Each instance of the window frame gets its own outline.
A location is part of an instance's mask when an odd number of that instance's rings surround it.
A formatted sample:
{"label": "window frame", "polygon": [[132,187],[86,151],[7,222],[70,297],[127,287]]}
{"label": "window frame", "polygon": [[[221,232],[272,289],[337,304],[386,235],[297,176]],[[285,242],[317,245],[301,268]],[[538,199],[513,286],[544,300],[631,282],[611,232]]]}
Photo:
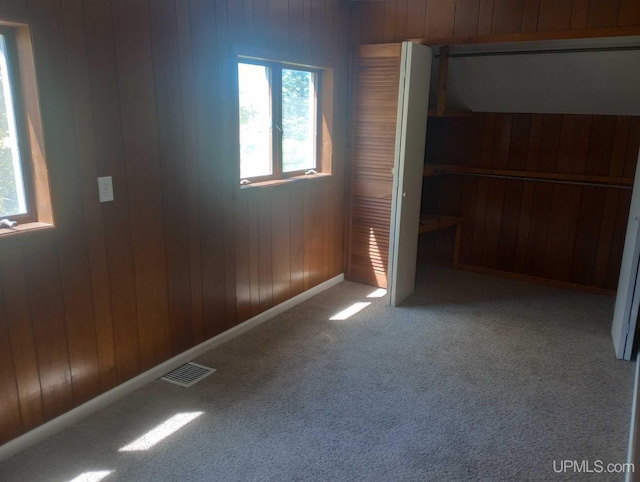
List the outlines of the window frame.
{"label": "window frame", "polygon": [[[12,249],[47,240],[57,239],[69,233],[69,216],[68,209],[54,209],[54,202],[50,179],[50,169],[47,149],[45,143],[45,132],[40,101],[39,82],[31,26],[26,19],[19,17],[12,19],[0,19],[0,26],[7,35],[7,43],[12,42],[12,49],[7,45],[10,58],[11,85],[16,118],[16,122],[25,190],[25,200],[28,205],[27,214],[2,217],[19,223],[13,227],[0,226],[0,250]],[[61,200],[57,195],[56,200]]]}
{"label": "window frame", "polygon": [[[323,144],[322,133],[322,96],[323,68],[285,61],[271,60],[248,56],[238,55],[235,65],[237,73],[239,64],[247,64],[263,66],[269,69],[270,104],[271,112],[270,140],[271,148],[271,163],[272,173],[268,175],[248,177],[242,177],[239,172],[241,159],[240,154],[241,147],[239,133],[240,133],[239,112],[236,118],[238,125],[238,163],[239,183],[244,187],[265,182],[280,181],[303,176],[311,169],[319,173],[323,171],[323,161],[322,148]],[[314,77],[314,94],[313,98],[315,107],[314,166],[299,170],[285,172],[283,168],[283,141],[284,137],[282,111],[282,69],[289,69],[312,73]],[[238,80],[236,87],[237,105],[239,110],[240,93]],[[244,180],[249,181],[249,184],[242,185]]]}

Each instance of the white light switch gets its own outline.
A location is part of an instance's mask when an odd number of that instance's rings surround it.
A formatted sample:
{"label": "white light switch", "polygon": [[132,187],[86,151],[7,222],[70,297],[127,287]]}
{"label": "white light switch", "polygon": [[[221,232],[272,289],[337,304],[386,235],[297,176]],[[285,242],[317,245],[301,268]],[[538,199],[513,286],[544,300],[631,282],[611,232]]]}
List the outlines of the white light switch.
{"label": "white light switch", "polygon": [[99,194],[99,198],[100,202],[109,202],[114,200],[112,178],[113,177],[109,176],[104,177],[98,177]]}

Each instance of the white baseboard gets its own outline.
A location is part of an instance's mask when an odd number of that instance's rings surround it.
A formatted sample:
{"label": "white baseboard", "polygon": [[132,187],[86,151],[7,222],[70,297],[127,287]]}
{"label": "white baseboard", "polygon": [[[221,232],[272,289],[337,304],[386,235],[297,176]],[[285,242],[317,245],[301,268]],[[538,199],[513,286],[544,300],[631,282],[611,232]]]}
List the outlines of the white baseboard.
{"label": "white baseboard", "polygon": [[19,452],[46,439],[55,433],[77,422],[87,416],[111,404],[119,399],[211,349],[257,326],[305,301],[327,289],[336,285],[344,280],[344,274],[340,274],[276,306],[162,363],[83,404],[65,413],[5,444],[0,447],[0,461],[6,459]]}

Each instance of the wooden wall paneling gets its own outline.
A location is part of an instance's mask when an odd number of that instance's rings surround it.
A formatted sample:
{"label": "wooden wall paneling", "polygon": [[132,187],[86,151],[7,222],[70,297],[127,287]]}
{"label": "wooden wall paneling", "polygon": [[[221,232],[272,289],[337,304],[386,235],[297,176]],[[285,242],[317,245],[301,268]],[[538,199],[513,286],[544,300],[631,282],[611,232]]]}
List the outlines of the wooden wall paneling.
{"label": "wooden wall paneling", "polygon": [[480,35],[490,34],[492,30],[495,4],[495,0],[481,0],[479,9],[478,18],[478,23],[477,34]]}
{"label": "wooden wall paneling", "polygon": [[502,179],[490,179],[487,184],[488,188],[484,220],[484,231],[482,241],[482,264],[487,267],[495,268],[497,264],[498,251],[500,240],[500,234],[503,215],[505,189],[507,180]]}
{"label": "wooden wall paneling", "polygon": [[453,35],[456,36],[471,36],[477,34],[480,6],[480,0],[459,0],[456,2],[456,6]]}
{"label": "wooden wall paneling", "polygon": [[[267,1],[261,0],[253,0],[253,8],[254,44],[255,45],[264,47],[269,45],[269,6]],[[195,10],[195,3],[194,6],[191,10]]]}
{"label": "wooden wall paneling", "polygon": [[0,256],[0,273],[5,299],[11,300],[11,303],[5,303],[5,308],[11,345],[11,353],[15,370],[21,418],[24,430],[30,430],[44,422],[43,401],[35,339],[23,256],[20,250],[4,251]]}
{"label": "wooden wall paneling", "polygon": [[496,268],[501,270],[510,271],[514,271],[515,267],[518,231],[521,212],[522,195],[525,187],[525,183],[520,181],[510,181],[505,181],[503,209],[501,223],[499,230]]}
{"label": "wooden wall paneling", "polygon": [[386,6],[385,2],[372,2],[363,9],[362,14],[361,44],[372,44],[385,41],[384,40],[385,12]]}
{"label": "wooden wall paneling", "polygon": [[609,174],[612,157],[617,125],[617,118],[614,116],[594,116],[589,141],[589,152],[585,170],[586,174],[607,176]]}
{"label": "wooden wall paneling", "polygon": [[251,297],[251,313],[253,317],[261,312],[261,290],[260,275],[259,220],[258,200],[256,196],[249,199],[249,265],[250,275]]}
{"label": "wooden wall paneling", "polygon": [[639,149],[640,149],[640,117],[633,117],[630,123],[628,137],[627,153],[623,173],[624,177],[634,177],[635,175]]}
{"label": "wooden wall paneling", "polygon": [[618,26],[623,26],[640,25],[640,3],[636,0],[622,0],[618,19]]}
{"label": "wooden wall paneling", "polygon": [[259,242],[258,249],[258,274],[260,311],[265,311],[273,306],[273,264],[272,255],[273,251],[272,246],[272,215],[273,211],[272,202],[272,193],[270,189],[269,191],[261,196],[258,206],[258,238]]}
{"label": "wooden wall paneling", "polygon": [[461,214],[465,220],[462,228],[460,258],[460,262],[467,264],[472,264],[474,240],[474,224],[475,206],[478,193],[478,178],[468,177],[464,177],[462,188],[463,195],[461,209]]}
{"label": "wooden wall paneling", "polygon": [[540,0],[525,0],[523,10],[522,23],[521,32],[534,32],[538,30],[538,25],[540,6]]}
{"label": "wooden wall paneling", "polygon": [[483,133],[481,150],[480,165],[488,168],[492,167],[494,143],[494,136],[496,121],[496,114],[492,113],[488,113],[485,117],[485,121],[483,127]]}
{"label": "wooden wall paneling", "polygon": [[[286,52],[288,48],[289,9],[288,0],[268,0],[269,32],[269,48],[275,51],[282,52]],[[216,15],[218,16],[220,12],[216,9]]]}
{"label": "wooden wall paneling", "polygon": [[620,190],[619,193],[617,208],[615,215],[615,221],[614,234],[612,239],[609,260],[609,264],[607,272],[606,287],[612,290],[617,289],[625,237],[631,198],[631,191],[627,190]]}
{"label": "wooden wall paneling", "polygon": [[5,310],[6,300],[2,291],[2,285],[0,285],[0,399],[3,403],[0,407],[0,427],[2,427],[2,431],[0,431],[0,445],[21,434],[23,429],[21,417],[15,366],[14,365],[10,341],[7,318]]}
{"label": "wooden wall paneling", "polygon": [[509,168],[509,158],[511,142],[511,137],[513,126],[513,114],[497,114],[496,117],[493,135],[493,142],[491,166],[500,169],[505,169]]}
{"label": "wooden wall paneling", "polygon": [[[205,339],[216,335],[225,329],[227,317],[224,240],[220,232],[224,224],[224,200],[221,191],[226,178],[220,157],[222,121],[216,114],[223,109],[218,100],[221,91],[218,67],[218,38],[214,27],[217,23],[215,4],[211,2],[192,2],[191,7],[191,21],[196,125],[198,180],[202,277],[203,303],[203,320]],[[268,24],[268,16],[258,17],[257,2],[254,6],[254,21],[261,17],[261,28]],[[260,30],[258,34],[266,46],[268,32]]]}
{"label": "wooden wall paneling", "polygon": [[586,115],[564,115],[562,118],[562,125],[560,135],[559,150],[558,159],[556,167],[557,172],[565,173],[582,174],[586,173],[593,174],[599,174],[595,172],[588,172],[588,167],[587,162],[590,151],[590,143],[593,145],[593,141],[590,142],[592,132],[595,136],[599,126],[596,119],[592,130],[592,116]]}
{"label": "wooden wall paneling", "polygon": [[525,0],[497,0],[495,1],[492,25],[492,34],[520,32],[522,28]]}
{"label": "wooden wall paneling", "polygon": [[34,338],[38,362],[43,409],[45,420],[49,420],[69,410],[73,405],[73,393],[66,324],[56,249],[54,243],[48,242],[41,245],[24,248],[25,266]]}
{"label": "wooden wall paneling", "polygon": [[424,37],[444,37],[453,35],[455,19],[456,0],[428,0],[425,17]]}
{"label": "wooden wall paneling", "polygon": [[254,10],[254,0],[242,0],[242,13],[243,23],[245,31],[245,35],[243,36],[248,42],[252,43],[253,40],[252,35],[255,29],[254,26],[254,18],[253,14]]}
{"label": "wooden wall paneling", "polygon": [[[508,181],[505,186],[504,205],[502,221],[500,229],[497,268],[502,270],[511,271],[515,270],[517,248],[523,193],[526,189],[526,183],[518,181]],[[517,114],[513,116],[511,132],[509,134],[509,149],[507,162],[510,169],[519,170],[525,170],[527,155],[527,147],[529,142],[530,116],[526,114]]]}
{"label": "wooden wall paneling", "polygon": [[345,243],[346,239],[345,226],[347,219],[347,212],[346,194],[348,187],[346,172],[347,146],[349,142],[349,107],[351,98],[349,90],[351,83],[350,73],[351,63],[351,57],[344,55],[344,46],[350,43],[350,18],[351,4],[340,3],[334,4],[333,17],[333,60],[336,66],[333,75],[332,138],[332,173],[334,177],[332,199],[335,204],[329,214],[333,227],[332,235],[333,253],[331,260],[330,273],[331,277],[341,274],[346,270],[344,260],[346,256]]}
{"label": "wooden wall paneling", "polygon": [[590,0],[573,0],[573,6],[571,22],[571,29],[586,29],[588,25],[589,8],[590,4]]}
{"label": "wooden wall paneling", "polygon": [[[272,283],[273,295],[273,304],[276,305],[290,298],[291,286],[291,266],[290,227],[290,196],[289,189],[275,189],[272,194],[272,200],[271,257],[273,265]],[[315,222],[321,222],[322,220],[316,218]]]}
{"label": "wooden wall paneling", "polygon": [[136,288],[134,275],[129,213],[129,200],[124,162],[122,134],[120,123],[121,118],[114,39],[111,16],[111,6],[103,2],[87,2],[83,4],[91,91],[91,102],[93,106],[93,126],[95,142],[95,149],[99,175],[113,176],[115,202],[100,204],[103,215],[109,270],[109,276],[118,380],[122,382],[140,373],[139,347],[136,302]]}
{"label": "wooden wall paneling", "polygon": [[227,29],[230,42],[234,45],[238,44],[246,39],[247,33],[245,29],[244,12],[244,2],[240,0],[240,1],[227,2]]}
{"label": "wooden wall paneling", "polygon": [[305,222],[310,224],[308,231],[310,237],[305,244],[305,259],[309,259],[308,270],[309,268],[308,285],[309,288],[315,286],[321,282],[323,275],[324,261],[326,253],[324,243],[325,238],[324,234],[327,226],[326,221],[326,206],[325,199],[318,183],[314,183],[309,185],[305,202],[307,210],[305,213]]}
{"label": "wooden wall paneling", "polygon": [[202,271],[202,259],[200,241],[199,194],[199,172],[197,158],[197,134],[193,58],[190,21],[190,7],[188,2],[175,2],[176,15],[178,50],[178,56],[180,68],[180,92],[182,111],[184,142],[184,163],[187,179],[187,215],[189,247],[189,264],[191,295],[191,323],[194,343],[204,342]]}
{"label": "wooden wall paneling", "polygon": [[608,175],[622,177],[624,174],[628,143],[629,134],[630,134],[631,117],[627,116],[618,116],[616,119],[616,126],[613,141],[613,147],[611,153],[611,158],[609,164],[609,168]]}
{"label": "wooden wall paneling", "polygon": [[[427,1],[409,1],[408,8],[406,34],[407,39],[419,38],[423,38]],[[365,11],[366,13],[366,6]]]}
{"label": "wooden wall paneling", "polygon": [[[78,163],[83,195],[83,204],[87,248],[91,280],[89,284],[80,277],[80,282],[84,284],[83,290],[90,286],[92,292],[92,305],[95,322],[95,335],[99,368],[100,387],[104,391],[116,385],[118,380],[116,366],[108,261],[102,213],[98,199],[97,182],[98,172],[93,131],[93,119],[87,51],[84,28],[83,9],[81,1],[71,1],[62,3],[65,28],[65,37],[68,54],[69,75],[73,108],[76,147],[77,157],[83,161]],[[74,292],[73,288],[65,288],[65,294]],[[82,298],[89,304],[86,295]],[[71,254],[78,248],[72,247]]]}
{"label": "wooden wall paneling", "polygon": [[295,56],[303,56],[305,47],[305,33],[304,29],[305,25],[305,9],[307,6],[305,1],[290,2],[288,13],[289,23],[288,27],[289,31],[288,42],[288,51]]}
{"label": "wooden wall paneling", "polygon": [[[230,42],[230,34],[228,30],[227,0],[216,0],[216,30],[217,36],[216,49],[219,83],[218,97],[221,108],[217,110],[219,123],[217,142],[219,149],[216,179],[222,184],[216,189],[217,199],[216,206],[222,206],[223,221],[224,273],[226,311],[223,325],[223,329],[229,329],[237,324],[237,312],[235,272],[234,211],[234,196],[237,192],[237,181],[239,177],[239,155],[237,144],[233,139],[238,139],[239,135],[238,129],[234,123],[221,121],[223,119],[231,119],[239,114],[235,103],[237,87],[237,68],[235,60],[231,58],[232,46]],[[286,51],[287,39],[285,35],[283,47]]]}
{"label": "wooden wall paneling", "polygon": [[621,0],[590,0],[587,27],[590,28],[596,28],[613,27],[617,26],[621,7]]}
{"label": "wooden wall paneling", "polygon": [[[305,197],[304,188],[295,185],[290,191],[289,216],[290,214],[290,250],[291,254],[290,267],[290,277],[291,295],[294,296],[302,293],[305,289],[305,206],[304,201]],[[340,247],[342,250],[342,243]]]}
{"label": "wooden wall paneling", "polygon": [[250,238],[249,227],[249,202],[246,196],[239,196],[235,206],[236,214],[236,221],[234,229],[237,246],[235,252],[236,276],[236,294],[238,321],[241,322],[251,318],[252,314],[251,309],[251,287],[249,242]]}
{"label": "wooden wall paneling", "polygon": [[396,3],[396,19],[394,31],[394,36],[393,41],[396,42],[404,40],[408,38],[407,33],[407,27],[409,4],[410,0],[398,0]]}
{"label": "wooden wall paneling", "polygon": [[[594,286],[607,287],[607,275],[609,268],[612,242],[615,234],[616,220],[616,215],[620,191],[613,189],[606,189],[605,198],[602,210],[602,214],[599,227],[600,237],[597,248],[594,267],[593,278],[592,277]],[[576,279],[579,275],[580,274],[576,274]]]}
{"label": "wooden wall paneling", "polygon": [[[311,33],[312,17],[312,0],[303,0],[304,10],[303,35],[302,41],[304,48],[304,54],[306,55],[312,53],[312,45],[311,47],[312,39]],[[360,30],[358,27],[361,22],[361,18],[358,18],[358,22],[353,23],[356,25],[355,31],[358,33],[357,40],[354,34],[354,44],[358,44],[360,40]]]}
{"label": "wooden wall paneling", "polygon": [[472,250],[472,264],[477,265],[483,265],[483,248],[486,241],[485,234],[485,223],[487,211],[489,191],[490,181],[486,178],[478,178],[478,188],[473,223],[474,227],[473,238],[474,242]]}
{"label": "wooden wall paneling", "polygon": [[540,0],[540,7],[538,23],[538,31],[551,30],[570,30],[573,7],[573,2],[569,1],[545,0]]}
{"label": "wooden wall paneling", "polygon": [[602,221],[608,189],[589,187],[583,187],[580,210],[577,219],[577,228],[573,242],[573,249],[570,281],[583,285],[605,287],[597,285],[594,278],[597,264],[600,244],[607,235],[606,233],[601,233]]}
{"label": "wooden wall paneling", "polygon": [[384,36],[384,42],[386,43],[393,42],[395,39],[396,13],[397,7],[397,1],[385,1],[385,13]]}
{"label": "wooden wall paneling", "polygon": [[193,328],[190,322],[191,311],[189,263],[190,259],[189,240],[189,230],[184,228],[185,215],[188,211],[187,190],[187,171],[183,168],[185,153],[182,111],[182,106],[179,51],[175,1],[170,0],[163,0],[149,3],[150,26],[157,119],[158,139],[158,148],[161,172],[162,207],[166,254],[165,253],[168,300],[168,322],[171,351],[173,355],[180,353],[194,345]]}
{"label": "wooden wall paneling", "polygon": [[141,369],[148,369],[166,359],[170,349],[167,291],[167,266],[164,228],[162,206],[162,182],[159,156],[157,114],[155,101],[148,4],[141,2],[115,2],[112,7],[118,72],[127,72],[127,75],[118,75],[124,151],[130,206],[131,235],[134,254],[134,265],[136,285]]}
{"label": "wooden wall paneling", "polygon": [[99,393],[100,381],[90,275],[86,244],[81,185],[78,170],[73,123],[73,110],[70,93],[64,37],[56,34],[64,23],[61,2],[31,2],[29,6],[34,34],[34,42],[39,53],[38,68],[49,73],[49,82],[39,88],[43,121],[50,128],[45,132],[48,157],[52,166],[49,171],[53,189],[57,195],[53,199],[56,210],[56,222],[65,235],[57,240],[55,244],[63,306],[63,315],[66,328],[67,355],[70,365],[73,388],[73,402],[78,405]]}
{"label": "wooden wall paneling", "polygon": [[549,218],[544,259],[543,277],[563,281],[569,281],[571,274],[571,264],[582,193],[582,187],[570,185],[554,185]]}

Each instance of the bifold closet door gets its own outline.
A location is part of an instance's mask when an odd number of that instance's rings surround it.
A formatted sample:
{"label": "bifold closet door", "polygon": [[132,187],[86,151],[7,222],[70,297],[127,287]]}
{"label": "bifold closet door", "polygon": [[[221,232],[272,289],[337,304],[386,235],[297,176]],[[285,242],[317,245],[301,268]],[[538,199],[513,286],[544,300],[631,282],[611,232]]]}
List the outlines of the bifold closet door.
{"label": "bifold closet door", "polygon": [[402,46],[402,51],[395,161],[390,233],[388,293],[390,304],[395,307],[415,291],[415,282],[424,163],[432,56],[431,48],[419,44],[406,42]]}
{"label": "bifold closet door", "polygon": [[402,43],[394,44],[368,45],[360,46],[358,53],[355,86],[355,99],[352,126],[352,169],[350,233],[347,279],[384,288],[387,287],[388,262],[396,136],[402,50]]}
{"label": "bifold closet door", "polygon": [[640,283],[639,274],[640,252],[640,152],[637,164],[628,221],[616,299],[613,322],[611,332],[616,356],[621,359],[631,360],[640,303]]}

